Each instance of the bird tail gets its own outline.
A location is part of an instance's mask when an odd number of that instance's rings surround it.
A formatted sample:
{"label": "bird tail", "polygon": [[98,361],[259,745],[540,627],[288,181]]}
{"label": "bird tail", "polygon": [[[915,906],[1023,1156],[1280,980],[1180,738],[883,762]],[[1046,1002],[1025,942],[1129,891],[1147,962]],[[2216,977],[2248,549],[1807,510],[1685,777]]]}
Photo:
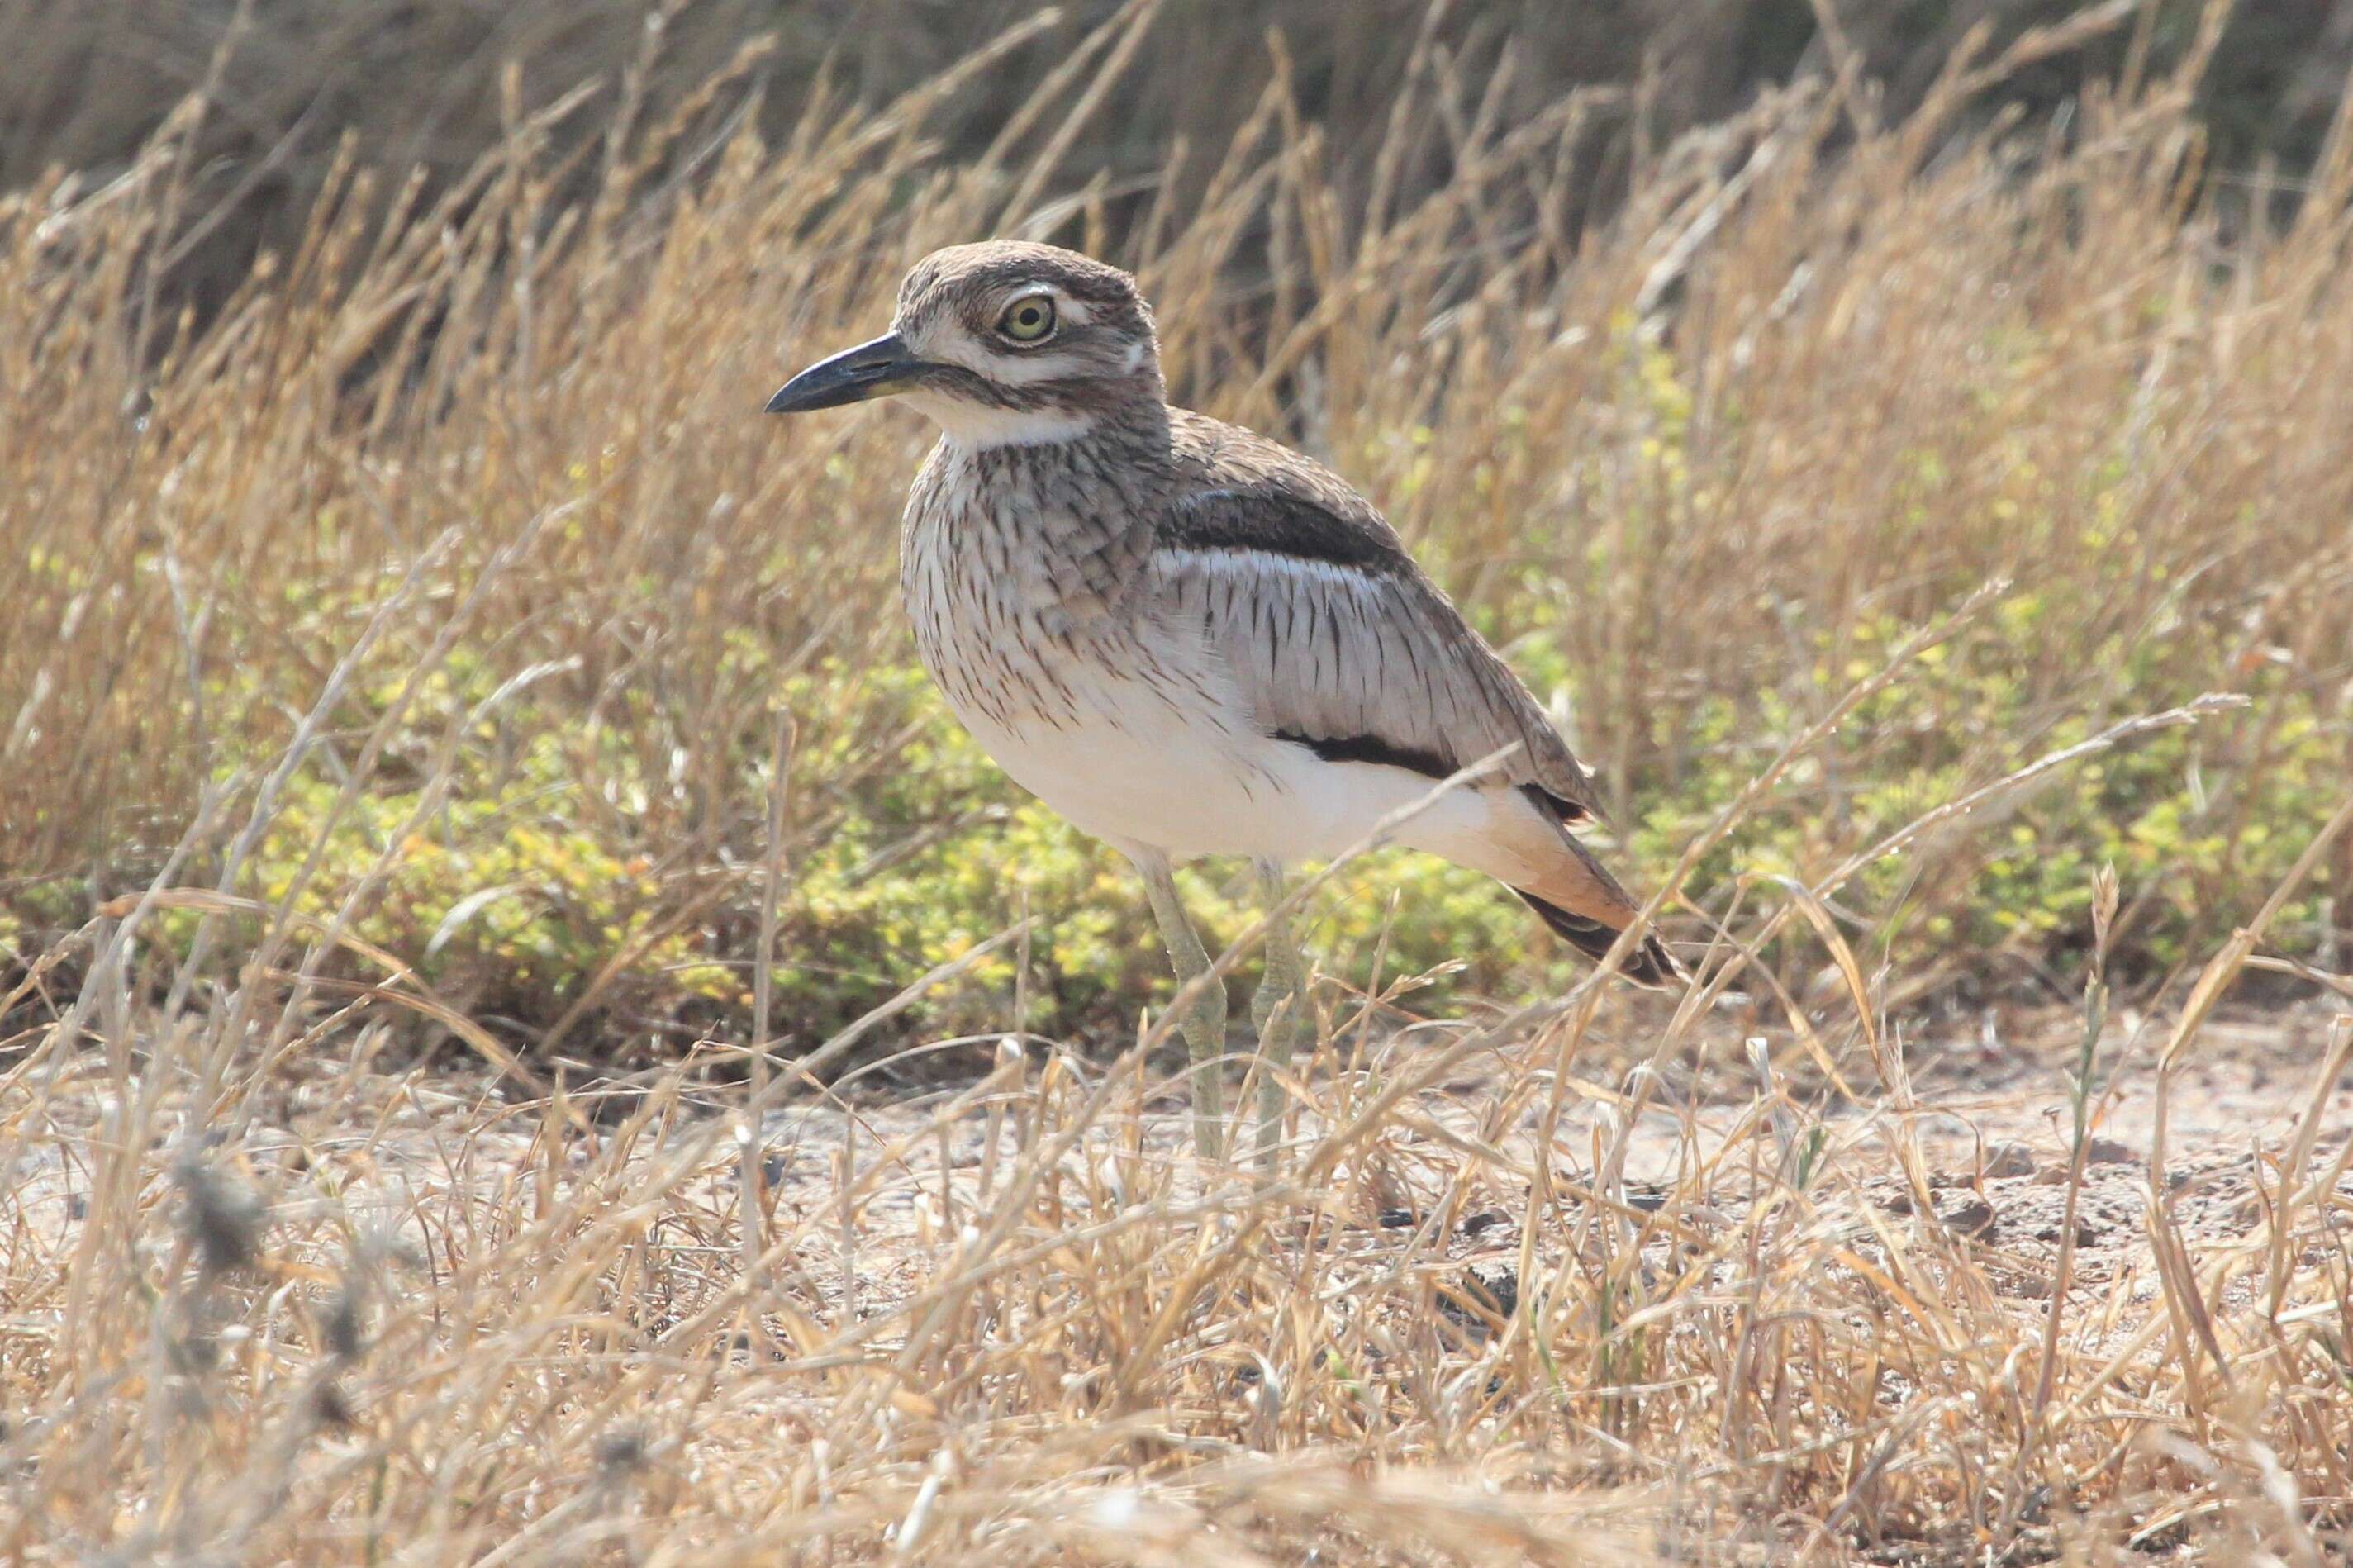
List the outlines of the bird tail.
{"label": "bird tail", "polygon": [[[1529,905],[1556,934],[1590,959],[1601,960],[1640,912],[1640,906],[1554,810],[1525,800],[1525,792],[1493,791],[1483,797],[1489,807],[1483,819],[1466,825],[1443,819],[1410,829],[1406,842],[1500,880]],[[1647,933],[1621,960],[1617,973],[1632,983],[1669,989],[1688,977],[1657,936]]]}
{"label": "bird tail", "polygon": [[[1609,953],[1623,928],[1577,915],[1525,889],[1514,889],[1556,934],[1597,963]],[[1689,977],[1656,935],[1646,931],[1640,943],[1621,961],[1618,973],[1625,978],[1647,988],[1666,989]]]}
{"label": "bird tail", "polygon": [[[1557,841],[1568,850],[1567,857],[1553,859],[1549,876],[1536,880],[1541,891],[1512,882],[1514,889],[1558,936],[1596,963],[1605,956],[1639,911],[1638,904],[1602,864],[1579,842],[1564,833]],[[1619,971],[1626,979],[1650,988],[1667,988],[1687,980],[1687,974],[1654,933],[1645,932],[1641,942],[1621,961]]]}

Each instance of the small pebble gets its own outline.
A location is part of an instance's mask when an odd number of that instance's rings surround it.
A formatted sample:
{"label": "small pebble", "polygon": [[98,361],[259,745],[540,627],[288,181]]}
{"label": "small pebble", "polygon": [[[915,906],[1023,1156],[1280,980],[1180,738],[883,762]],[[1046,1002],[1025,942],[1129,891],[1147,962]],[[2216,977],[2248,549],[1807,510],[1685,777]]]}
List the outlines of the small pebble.
{"label": "small pebble", "polygon": [[2031,1177],[2036,1173],[2037,1163],[2031,1152],[2022,1144],[2012,1142],[1996,1145],[1986,1156],[1982,1173],[1987,1178]]}

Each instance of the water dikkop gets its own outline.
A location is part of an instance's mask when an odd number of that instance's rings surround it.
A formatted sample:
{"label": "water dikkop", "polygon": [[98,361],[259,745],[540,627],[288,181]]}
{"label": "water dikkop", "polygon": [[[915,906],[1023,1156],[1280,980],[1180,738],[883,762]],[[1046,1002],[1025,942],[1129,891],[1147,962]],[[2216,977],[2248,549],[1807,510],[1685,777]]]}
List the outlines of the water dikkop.
{"label": "water dikkop", "polygon": [[[923,259],[902,283],[892,331],[802,371],[771,398],[769,413],[803,413],[893,394],[934,419],[944,433],[913,483],[902,530],[902,584],[923,660],[963,722],[1011,777],[1135,862],[1181,982],[1208,966],[1172,879],[1172,860],[1212,853],[1250,857],[1270,902],[1280,898],[1287,863],[1340,853],[1461,768],[1511,747],[1501,765],[1409,818],[1399,840],[1503,880],[1580,952],[1601,957],[1638,912],[1634,900],[1570,831],[1598,813],[1591,779],[1526,688],[1414,563],[1380,513],[1331,470],[1270,440],[1166,403],[1152,314],[1130,275],[1068,249],[999,240],[944,249]],[[1303,974],[1287,930],[1273,930],[1254,1007],[1263,1053],[1261,1148],[1272,1139]],[[1186,1020],[1200,1143],[1214,1154],[1222,1136],[1223,988],[1213,984]],[[1655,986],[1681,975],[1666,948],[1647,933],[1621,963],[1627,977]]]}

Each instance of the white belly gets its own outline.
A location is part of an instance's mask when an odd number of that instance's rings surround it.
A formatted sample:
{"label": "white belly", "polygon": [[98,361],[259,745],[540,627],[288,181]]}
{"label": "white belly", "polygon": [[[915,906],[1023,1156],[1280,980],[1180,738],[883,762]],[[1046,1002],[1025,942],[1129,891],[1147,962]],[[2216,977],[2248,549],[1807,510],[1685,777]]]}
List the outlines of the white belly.
{"label": "white belly", "polygon": [[[1006,721],[976,710],[959,712],[973,735],[1007,773],[1082,830],[1118,845],[1155,848],[1177,859],[1204,855],[1250,856],[1282,862],[1328,858],[1356,845],[1393,812],[1428,794],[1432,782],[1395,767],[1324,761],[1304,747],[1261,734],[1237,712],[1191,710],[1136,681],[1105,678],[1074,680],[1080,717],[1058,723],[1020,716]],[[1398,834],[1402,842],[1426,844],[1479,831],[1491,807],[1482,792],[1456,791]]]}
{"label": "white belly", "polygon": [[[1018,539],[990,554],[990,527],[1010,527],[993,515],[918,506],[911,511],[902,578],[923,660],[958,718],[1005,772],[1083,830],[1124,848],[1155,849],[1173,858],[1236,854],[1283,862],[1328,858],[1358,843],[1389,815],[1429,794],[1432,781],[1398,767],[1324,761],[1305,746],[1272,738],[1193,622],[1131,601],[1116,608],[1053,597],[1060,580],[1033,579],[1006,565],[1019,561]],[[1447,854],[1480,839],[1499,805],[1494,791],[1456,790],[1396,834],[1399,841]]]}

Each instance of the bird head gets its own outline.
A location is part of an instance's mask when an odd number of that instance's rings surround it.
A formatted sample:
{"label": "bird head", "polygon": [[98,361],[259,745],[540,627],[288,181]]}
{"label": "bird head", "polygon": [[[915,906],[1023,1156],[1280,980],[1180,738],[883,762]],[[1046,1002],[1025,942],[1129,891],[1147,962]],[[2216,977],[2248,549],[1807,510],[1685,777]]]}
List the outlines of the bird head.
{"label": "bird head", "polygon": [[1072,439],[1106,419],[1163,408],[1164,392],[1152,316],[1130,274],[1068,249],[1026,242],[993,241],[943,248],[919,261],[902,283],[891,332],[813,364],[791,379],[765,405],[770,413],[800,413],[896,395],[938,423],[952,439],[973,447]]}

